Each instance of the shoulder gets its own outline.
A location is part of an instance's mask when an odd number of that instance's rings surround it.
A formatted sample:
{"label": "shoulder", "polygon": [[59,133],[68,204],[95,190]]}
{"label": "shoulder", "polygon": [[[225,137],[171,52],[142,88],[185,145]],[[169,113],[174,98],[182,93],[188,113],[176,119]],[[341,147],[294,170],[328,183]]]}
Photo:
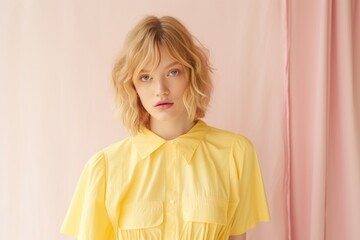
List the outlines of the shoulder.
{"label": "shoulder", "polygon": [[225,145],[229,146],[233,148],[239,148],[244,150],[249,148],[253,148],[253,145],[251,141],[245,136],[239,133],[237,133],[230,131],[218,128],[212,126],[208,126],[208,130],[206,135],[205,136],[205,141],[208,142],[216,143],[216,145]]}
{"label": "shoulder", "polygon": [[92,155],[88,161],[86,165],[86,168],[94,169],[104,167],[113,159],[116,159],[122,156],[129,154],[128,152],[131,151],[132,146],[132,142],[131,137],[127,137],[127,138],[111,144],[99,150]]}
{"label": "shoulder", "polygon": [[130,150],[133,146],[133,144],[132,137],[128,137],[124,139],[114,143],[102,149],[103,154],[104,154],[109,157],[116,155],[123,154],[127,151]]}

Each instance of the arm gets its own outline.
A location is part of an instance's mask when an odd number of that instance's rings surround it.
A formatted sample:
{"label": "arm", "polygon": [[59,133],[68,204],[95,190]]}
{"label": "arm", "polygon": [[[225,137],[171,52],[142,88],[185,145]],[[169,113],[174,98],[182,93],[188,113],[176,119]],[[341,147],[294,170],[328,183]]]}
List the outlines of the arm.
{"label": "arm", "polygon": [[230,240],[246,240],[246,233],[243,234],[234,236],[230,236],[229,239]]}

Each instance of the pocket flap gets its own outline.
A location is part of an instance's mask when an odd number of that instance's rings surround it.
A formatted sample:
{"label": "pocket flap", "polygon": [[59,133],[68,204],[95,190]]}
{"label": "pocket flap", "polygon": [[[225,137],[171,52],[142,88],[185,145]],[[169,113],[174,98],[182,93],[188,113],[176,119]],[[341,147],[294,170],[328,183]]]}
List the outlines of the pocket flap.
{"label": "pocket flap", "polygon": [[123,230],[128,229],[128,230],[133,229],[140,229],[149,228],[153,227],[158,226],[163,222],[163,206],[162,202],[158,202],[135,202],[130,204],[126,204],[121,210],[119,221],[119,228]]}
{"label": "pocket flap", "polygon": [[224,200],[219,199],[199,198],[188,198],[184,197],[183,200],[183,217],[185,221],[198,222],[213,223],[223,225],[225,225],[227,221],[227,216],[228,202]]}

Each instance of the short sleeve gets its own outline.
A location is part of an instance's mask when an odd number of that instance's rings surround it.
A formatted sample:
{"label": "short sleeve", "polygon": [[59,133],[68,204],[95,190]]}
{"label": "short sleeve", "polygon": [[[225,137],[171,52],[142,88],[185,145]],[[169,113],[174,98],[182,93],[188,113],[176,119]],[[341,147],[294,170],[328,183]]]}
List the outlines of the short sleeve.
{"label": "short sleeve", "polygon": [[69,208],[61,228],[60,232],[66,235],[75,237],[79,240],[111,240],[115,239],[113,228],[108,216],[105,204],[106,188],[106,160],[102,153],[97,153],[88,161],[83,171],[79,180]]}
{"label": "short sleeve", "polygon": [[232,168],[231,187],[232,195],[231,199],[234,205],[234,211],[232,217],[230,235],[239,235],[249,230],[253,227],[260,221],[270,221],[270,216],[265,191],[260,168],[256,152],[250,141],[244,137],[240,136],[234,141],[232,148],[232,162],[231,170]]}

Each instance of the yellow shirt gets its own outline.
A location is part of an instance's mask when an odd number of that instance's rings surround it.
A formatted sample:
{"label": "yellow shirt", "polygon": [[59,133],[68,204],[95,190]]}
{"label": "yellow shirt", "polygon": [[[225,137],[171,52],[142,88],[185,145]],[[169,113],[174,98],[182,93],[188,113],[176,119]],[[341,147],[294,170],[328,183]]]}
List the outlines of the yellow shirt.
{"label": "yellow shirt", "polygon": [[62,233],[76,237],[80,240],[130,240],[144,239],[189,240],[212,239],[227,240],[230,235],[240,235],[256,225],[257,221],[267,221],[270,217],[258,161],[252,144],[243,136],[208,126],[200,120],[188,133],[168,142],[147,129],[133,137],[129,137],[104,149],[93,156],[88,162],[80,178],[71,204],[61,229]]}

